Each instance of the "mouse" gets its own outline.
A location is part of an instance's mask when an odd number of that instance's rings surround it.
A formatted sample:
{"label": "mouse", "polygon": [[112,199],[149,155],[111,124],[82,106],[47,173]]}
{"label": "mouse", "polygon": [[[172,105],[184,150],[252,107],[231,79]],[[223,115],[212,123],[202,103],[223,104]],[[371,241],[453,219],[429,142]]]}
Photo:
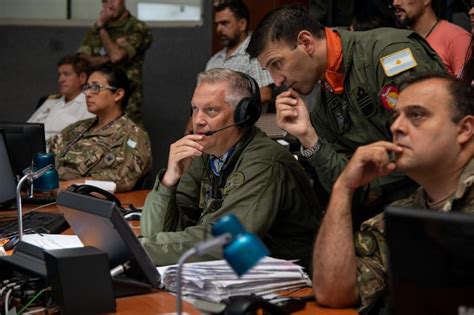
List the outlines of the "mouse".
{"label": "mouse", "polygon": [[19,240],[19,238],[18,236],[14,236],[16,237],[12,237],[8,242],[6,242],[3,246],[6,252],[7,251],[12,250],[17,244]]}

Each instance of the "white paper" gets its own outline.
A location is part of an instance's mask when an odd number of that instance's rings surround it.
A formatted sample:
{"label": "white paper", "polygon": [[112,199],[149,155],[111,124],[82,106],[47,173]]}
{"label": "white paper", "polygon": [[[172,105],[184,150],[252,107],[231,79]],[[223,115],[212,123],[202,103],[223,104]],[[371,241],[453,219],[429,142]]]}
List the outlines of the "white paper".
{"label": "white paper", "polygon": [[93,180],[90,180],[86,179],[85,182],[85,184],[98,187],[111,193],[114,193],[116,189],[116,183],[112,181]]}
{"label": "white paper", "polygon": [[[254,294],[263,296],[279,291],[295,289],[311,286],[311,281],[301,266],[289,261],[269,257],[265,257],[253,268],[241,277],[238,277],[225,260],[221,260],[184,264],[182,276],[182,292],[184,296],[213,301],[218,302],[233,295],[243,295]],[[166,289],[173,292],[176,291],[176,279],[177,265],[157,267],[162,277],[162,281]]]}
{"label": "white paper", "polygon": [[22,241],[26,242],[41,248],[49,250],[50,249],[58,249],[71,248],[84,247],[83,243],[80,240],[76,235],[69,235],[47,234],[27,234],[23,236]]}

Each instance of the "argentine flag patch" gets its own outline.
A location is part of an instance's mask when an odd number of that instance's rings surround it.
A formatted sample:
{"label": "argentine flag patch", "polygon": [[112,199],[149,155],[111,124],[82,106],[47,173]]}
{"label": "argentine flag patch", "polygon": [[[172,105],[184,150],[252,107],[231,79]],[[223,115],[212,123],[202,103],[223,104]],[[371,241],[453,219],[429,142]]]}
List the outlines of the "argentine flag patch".
{"label": "argentine flag patch", "polygon": [[385,73],[387,77],[391,77],[405,71],[417,66],[417,63],[410,49],[411,48],[407,48],[402,50],[381,58],[380,61]]}

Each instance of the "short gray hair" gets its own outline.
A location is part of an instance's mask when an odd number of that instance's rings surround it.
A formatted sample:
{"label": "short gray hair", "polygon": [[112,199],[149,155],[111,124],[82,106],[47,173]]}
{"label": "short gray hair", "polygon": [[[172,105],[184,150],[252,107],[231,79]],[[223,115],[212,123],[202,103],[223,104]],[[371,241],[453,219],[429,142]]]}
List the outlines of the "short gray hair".
{"label": "short gray hair", "polygon": [[226,90],[224,99],[226,103],[235,109],[237,105],[243,98],[251,96],[252,84],[247,76],[242,73],[233,70],[221,68],[215,68],[199,73],[197,77],[197,86],[203,83],[211,84],[215,84],[225,82],[228,84],[228,88]]}

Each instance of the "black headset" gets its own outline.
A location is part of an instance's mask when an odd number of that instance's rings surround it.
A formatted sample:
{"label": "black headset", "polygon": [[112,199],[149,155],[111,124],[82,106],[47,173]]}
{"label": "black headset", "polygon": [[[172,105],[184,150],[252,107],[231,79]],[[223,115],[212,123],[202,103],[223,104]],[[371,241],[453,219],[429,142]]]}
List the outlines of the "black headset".
{"label": "black headset", "polygon": [[261,100],[260,91],[257,83],[255,79],[249,75],[243,72],[235,71],[249,82],[251,95],[240,100],[236,107],[234,111],[234,123],[238,124],[239,127],[243,128],[252,126],[259,118],[261,114]]}

